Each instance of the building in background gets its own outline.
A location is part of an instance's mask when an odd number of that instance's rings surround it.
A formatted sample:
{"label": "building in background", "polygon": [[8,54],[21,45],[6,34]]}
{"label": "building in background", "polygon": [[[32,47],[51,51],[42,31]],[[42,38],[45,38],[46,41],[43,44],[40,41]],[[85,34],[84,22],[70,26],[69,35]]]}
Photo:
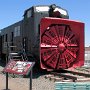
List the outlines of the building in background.
{"label": "building in background", "polygon": [[89,47],[85,47],[85,61],[84,65],[90,67],[90,45]]}

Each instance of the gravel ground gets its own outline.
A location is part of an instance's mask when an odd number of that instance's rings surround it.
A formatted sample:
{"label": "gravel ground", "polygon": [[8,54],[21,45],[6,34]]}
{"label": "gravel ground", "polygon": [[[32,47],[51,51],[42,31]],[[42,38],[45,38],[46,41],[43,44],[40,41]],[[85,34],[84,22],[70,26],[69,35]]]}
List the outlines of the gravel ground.
{"label": "gravel ground", "polygon": [[[54,86],[55,82],[54,81],[50,81],[50,80],[44,78],[44,75],[39,73],[40,74],[36,73],[34,75],[33,73],[32,86],[32,90],[55,90]],[[29,78],[24,78],[18,77],[20,78],[15,78],[9,77],[9,89],[12,90],[29,90]],[[4,67],[0,66],[0,83],[1,81],[0,86],[0,90],[6,89],[5,88],[5,87],[6,81],[5,83],[6,78],[4,74],[1,73],[1,72],[3,68]]]}

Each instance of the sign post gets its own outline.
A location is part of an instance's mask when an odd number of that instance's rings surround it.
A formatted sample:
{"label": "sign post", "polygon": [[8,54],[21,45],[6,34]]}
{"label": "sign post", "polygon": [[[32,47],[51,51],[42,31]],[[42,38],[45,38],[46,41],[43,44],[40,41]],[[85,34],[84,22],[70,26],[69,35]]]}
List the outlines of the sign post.
{"label": "sign post", "polygon": [[[9,51],[9,43],[7,42],[6,41],[4,46],[6,49],[7,54],[6,55],[6,65],[8,63],[8,59]],[[8,88],[8,72],[6,72],[6,90],[10,90]]]}
{"label": "sign post", "polygon": [[8,88],[8,72],[6,72],[6,90],[10,90]]}
{"label": "sign post", "polygon": [[[8,90],[8,72],[6,72],[6,90]],[[8,62],[8,53],[6,56],[6,65]]]}
{"label": "sign post", "polygon": [[30,90],[32,90],[32,69],[30,72]]}
{"label": "sign post", "polygon": [[33,67],[35,63],[34,61],[31,69],[30,72],[30,90],[32,90],[32,79],[33,71]]}

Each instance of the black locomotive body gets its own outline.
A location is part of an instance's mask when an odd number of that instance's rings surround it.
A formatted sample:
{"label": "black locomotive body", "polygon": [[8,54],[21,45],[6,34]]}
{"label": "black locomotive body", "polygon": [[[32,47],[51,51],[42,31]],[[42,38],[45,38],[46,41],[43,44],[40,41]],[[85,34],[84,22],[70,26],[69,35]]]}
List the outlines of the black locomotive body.
{"label": "black locomotive body", "polygon": [[[69,18],[67,10],[63,9],[62,8],[57,6],[54,3],[53,5],[47,6],[48,5],[44,6],[45,5],[39,6],[34,6],[26,10],[25,10],[24,14],[24,18],[20,21],[13,24],[1,30],[0,37],[0,56],[5,56],[7,54],[7,50],[6,50],[5,46],[7,43],[11,46],[15,46],[17,47],[12,47],[10,48],[10,52],[22,52],[23,50],[24,49],[28,56],[29,58],[32,55],[35,59],[36,61],[40,63],[40,58],[42,58],[40,52],[40,43],[41,43],[40,39],[41,39],[40,35],[41,31],[40,30],[41,26],[40,28],[40,23],[42,18],[46,18],[47,17],[53,19],[51,18],[55,19],[53,18],[57,19],[62,18],[67,19]],[[49,67],[51,68],[50,65]]]}

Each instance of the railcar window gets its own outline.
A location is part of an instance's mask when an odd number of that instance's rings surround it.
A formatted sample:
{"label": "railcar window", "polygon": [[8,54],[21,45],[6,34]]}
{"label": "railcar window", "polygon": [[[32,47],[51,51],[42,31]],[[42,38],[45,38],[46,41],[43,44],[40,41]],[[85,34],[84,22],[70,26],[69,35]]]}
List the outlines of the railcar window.
{"label": "railcar window", "polygon": [[14,35],[12,31],[11,33],[11,41],[13,41],[13,35]]}
{"label": "railcar window", "polygon": [[20,26],[16,26],[14,29],[14,37],[19,36],[20,36]]}
{"label": "railcar window", "polygon": [[54,12],[57,11],[58,11],[62,14],[64,15],[68,15],[67,14],[66,10],[64,10],[60,8],[55,8]]}
{"label": "railcar window", "polygon": [[4,44],[4,34],[2,37],[2,41]]}
{"label": "railcar window", "polygon": [[5,40],[7,43],[7,33],[6,36]]}
{"label": "railcar window", "polygon": [[36,6],[36,11],[39,12],[49,11],[49,7],[47,6],[41,6],[43,7],[39,6],[37,8]]}
{"label": "railcar window", "polygon": [[27,18],[31,17],[32,15],[31,10],[27,11]]}

